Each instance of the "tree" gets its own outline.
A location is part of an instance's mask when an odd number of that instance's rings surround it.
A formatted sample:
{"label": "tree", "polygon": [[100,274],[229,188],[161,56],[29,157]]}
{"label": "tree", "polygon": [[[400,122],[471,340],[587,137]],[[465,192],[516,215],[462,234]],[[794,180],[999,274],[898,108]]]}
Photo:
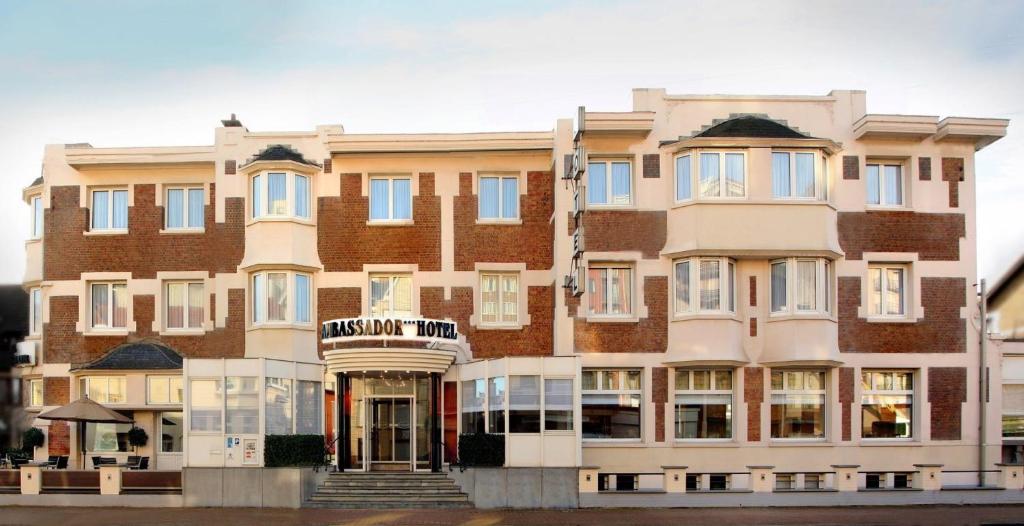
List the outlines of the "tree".
{"label": "tree", "polygon": [[45,441],[45,437],[43,433],[40,429],[34,427],[30,427],[22,434],[22,448],[27,451],[34,451],[36,447],[41,447]]}
{"label": "tree", "polygon": [[128,432],[128,442],[133,448],[144,447],[148,441],[148,435],[144,429],[137,427],[132,427]]}

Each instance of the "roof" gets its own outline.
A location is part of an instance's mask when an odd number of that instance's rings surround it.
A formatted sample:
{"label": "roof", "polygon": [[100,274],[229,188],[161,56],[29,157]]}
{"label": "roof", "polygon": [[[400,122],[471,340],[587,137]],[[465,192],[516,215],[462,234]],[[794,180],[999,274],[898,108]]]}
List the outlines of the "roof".
{"label": "roof", "polygon": [[29,186],[32,187],[42,184],[44,180],[42,176],[38,176]]}
{"label": "roof", "polygon": [[711,126],[703,128],[700,132],[696,133],[693,137],[745,137],[768,138],[812,138],[808,135],[800,132],[790,127],[783,122],[773,120],[764,115],[756,114],[732,114],[727,120],[716,119]]}
{"label": "roof", "polygon": [[994,286],[987,292],[987,305],[991,306],[998,301],[1003,294],[1011,289],[1010,285],[1022,277],[1024,277],[1024,255],[1021,255],[1010,267],[996,282]]}
{"label": "roof", "polygon": [[293,149],[288,145],[280,144],[271,144],[254,156],[247,160],[246,164],[262,161],[291,161],[302,164],[319,167],[320,164],[306,159],[297,151]]}
{"label": "roof", "polygon": [[161,343],[152,341],[140,341],[122,344],[115,347],[98,359],[77,369],[82,370],[168,370],[182,369],[183,359],[177,352]]}

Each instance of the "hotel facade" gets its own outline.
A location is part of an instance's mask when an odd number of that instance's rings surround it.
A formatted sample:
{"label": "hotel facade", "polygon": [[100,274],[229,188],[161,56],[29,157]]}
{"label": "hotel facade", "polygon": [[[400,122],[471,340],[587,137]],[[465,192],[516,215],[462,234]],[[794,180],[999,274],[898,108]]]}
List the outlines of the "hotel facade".
{"label": "hotel facade", "polygon": [[975,152],[1006,134],[1007,120],[868,114],[862,91],[834,91],[824,96],[676,96],[659,89],[636,89],[631,112],[584,111],[547,131],[450,134],[352,134],[333,124],[307,132],[251,132],[232,116],[216,129],[213,146],[104,148],[79,143],[46,147],[41,177],[23,191],[33,219],[24,286],[31,296],[31,333],[20,349],[26,422],[44,430],[48,439],[37,455],[70,455],[72,465],[88,465],[92,456],[128,456],[125,425],[50,422],[33,416],[85,396],[130,416],[153,438],[137,453],[151,456],[155,469],[261,467],[267,434],[325,434],[345,471],[436,471],[455,461],[460,433],[503,434],[506,468],[570,468],[581,495],[646,490],[756,490],[769,473],[774,489],[836,489],[853,472],[859,488],[919,487],[926,472],[965,484],[1000,461],[999,402],[979,403],[980,370],[998,377],[999,357],[981,362],[976,291]]}

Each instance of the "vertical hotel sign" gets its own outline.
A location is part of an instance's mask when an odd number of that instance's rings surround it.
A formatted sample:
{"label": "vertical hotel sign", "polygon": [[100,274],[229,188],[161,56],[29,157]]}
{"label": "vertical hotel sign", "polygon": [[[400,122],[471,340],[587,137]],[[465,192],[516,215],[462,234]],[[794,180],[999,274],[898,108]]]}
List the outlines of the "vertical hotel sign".
{"label": "vertical hotel sign", "polygon": [[582,144],[582,139],[585,129],[585,108],[581,105],[578,109],[577,126],[573,136],[573,152],[567,161],[563,178],[567,187],[571,186],[573,193],[573,218],[574,228],[572,236],[572,253],[569,274],[565,276],[564,287],[570,291],[575,298],[582,295],[585,276],[583,265],[583,257],[585,244],[583,220],[586,202],[585,186],[583,180],[587,165],[585,149]]}

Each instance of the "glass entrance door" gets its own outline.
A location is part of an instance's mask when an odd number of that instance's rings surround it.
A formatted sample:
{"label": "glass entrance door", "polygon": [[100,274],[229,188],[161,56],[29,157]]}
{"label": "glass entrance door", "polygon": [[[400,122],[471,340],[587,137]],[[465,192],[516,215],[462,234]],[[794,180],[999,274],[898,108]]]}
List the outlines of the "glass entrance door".
{"label": "glass entrance door", "polygon": [[412,397],[403,397],[401,398],[370,398],[369,405],[371,419],[370,426],[370,453],[371,469],[411,469],[411,455],[412,433],[411,417]]}

